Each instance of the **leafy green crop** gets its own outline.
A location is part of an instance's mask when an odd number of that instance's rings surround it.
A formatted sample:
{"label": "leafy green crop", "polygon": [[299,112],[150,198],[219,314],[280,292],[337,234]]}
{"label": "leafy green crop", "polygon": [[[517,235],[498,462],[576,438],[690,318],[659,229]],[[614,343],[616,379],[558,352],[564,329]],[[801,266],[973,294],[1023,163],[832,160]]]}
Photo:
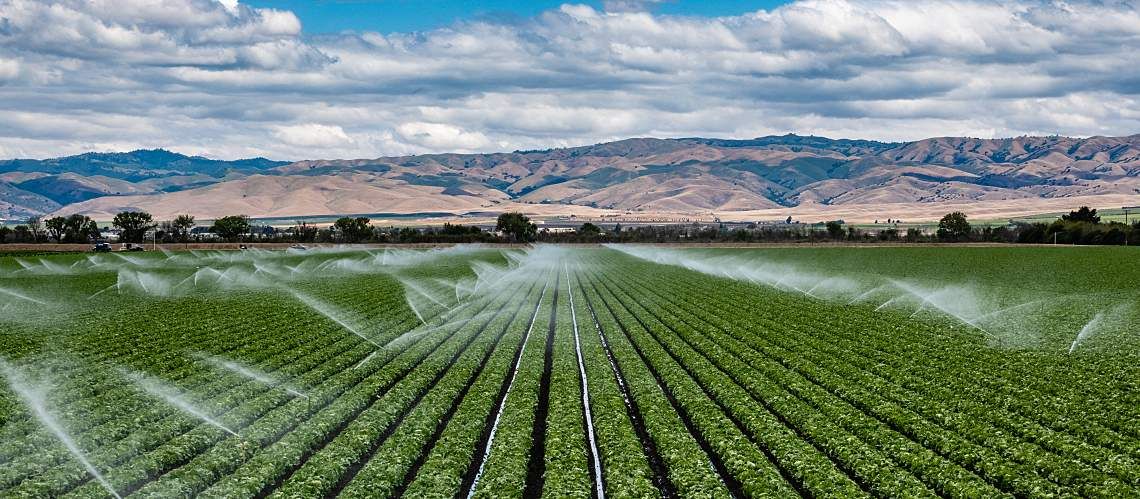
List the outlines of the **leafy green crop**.
{"label": "leafy green crop", "polygon": [[7,381],[0,390],[0,496],[13,497],[191,496],[218,497],[597,497],[601,493],[617,497],[1127,497],[1140,495],[1140,304],[1140,272],[1133,248],[967,247],[696,249],[653,247],[573,248],[541,246],[527,249],[464,247],[430,250],[368,249],[21,256],[0,257],[0,351]]}

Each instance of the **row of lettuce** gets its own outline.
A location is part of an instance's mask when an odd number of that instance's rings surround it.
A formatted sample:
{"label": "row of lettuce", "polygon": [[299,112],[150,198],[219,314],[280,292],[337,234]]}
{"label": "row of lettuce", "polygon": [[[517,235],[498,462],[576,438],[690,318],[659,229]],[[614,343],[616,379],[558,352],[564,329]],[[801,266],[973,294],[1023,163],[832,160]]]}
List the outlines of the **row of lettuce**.
{"label": "row of lettuce", "polygon": [[[352,314],[371,318],[369,332],[382,345],[419,326],[426,334],[379,349],[321,316],[257,293],[215,303],[182,328],[140,328],[136,324],[73,338],[75,349],[85,351],[84,367],[63,370],[52,404],[69,410],[68,427],[119,494],[220,497],[409,496],[592,497],[599,480],[607,496],[649,496],[1124,497],[1140,489],[1140,429],[1117,400],[1092,407],[1080,392],[1091,369],[1043,355],[994,351],[980,346],[975,332],[854,305],[835,305],[637,260],[608,250],[587,250],[483,296],[419,319],[403,304],[398,282],[381,277],[362,278],[350,289],[329,285]],[[107,492],[33,420],[12,413],[0,431],[0,495],[102,497]],[[239,437],[144,397],[112,365],[155,374],[214,419],[237,432]],[[187,350],[239,359],[304,391],[307,396],[203,367]],[[144,321],[162,321],[172,303],[137,304]],[[601,474],[593,470],[587,421],[594,429]],[[578,371],[576,342],[580,343],[585,382]],[[139,348],[139,344],[166,343],[170,348]]]}

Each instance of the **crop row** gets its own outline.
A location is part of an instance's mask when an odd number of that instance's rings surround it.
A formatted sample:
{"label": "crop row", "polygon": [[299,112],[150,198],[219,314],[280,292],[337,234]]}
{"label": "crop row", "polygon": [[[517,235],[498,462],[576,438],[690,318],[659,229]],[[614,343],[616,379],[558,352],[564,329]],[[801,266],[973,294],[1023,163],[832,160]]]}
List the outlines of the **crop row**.
{"label": "crop row", "polygon": [[[1021,490],[1026,493],[1032,491],[1051,490],[1055,487],[1037,481],[1038,485],[1028,485],[1034,483],[1033,479],[1026,476],[1026,472],[1002,475],[1000,470],[1003,465],[1001,459],[996,457],[986,458],[989,462],[969,461],[962,461],[968,465],[971,465],[986,477],[1004,488],[1011,487],[1015,490]],[[703,300],[697,299],[681,303],[673,302],[664,308],[671,312],[679,308],[688,307],[701,309],[697,315],[706,322],[710,318],[717,318],[719,314],[725,315],[726,324],[720,325],[719,329],[740,331],[748,328],[751,323],[755,322],[754,317],[747,321],[739,320],[745,310],[724,311],[725,307],[720,305],[719,309],[700,305]],[[903,413],[896,414],[892,417],[882,406],[876,406],[877,411],[869,412],[890,424],[895,425],[902,424],[902,432],[923,442],[937,442],[947,436],[954,436],[953,431],[947,435],[945,431],[933,428],[923,429],[925,423],[915,420],[900,420]],[[839,370],[841,377],[850,377],[853,373],[848,366],[836,365],[842,363],[839,352],[829,352],[825,355],[813,354],[813,350],[807,349],[800,352],[809,359],[819,362],[830,362],[832,367]],[[1111,491],[1111,481],[1103,483],[1103,477],[1097,479],[1095,473],[1089,475],[1087,469],[1081,472],[1079,465],[1074,473],[1070,473],[1069,478],[1062,478],[1055,471],[1053,476],[1059,481],[1070,480],[1078,480],[1092,476],[1098,484],[1104,483],[1106,489],[1086,488],[1084,493],[1093,493],[1097,490],[1106,491]],[[854,404],[867,406],[882,393],[891,393],[891,387],[880,384],[874,385],[877,389],[875,393],[863,391],[859,397],[846,396],[845,400]],[[778,338],[782,347],[790,347],[814,337],[811,332],[805,331],[795,336]],[[771,330],[757,330],[753,329],[753,333],[742,337],[755,342],[762,341],[773,335]],[[789,370],[804,369],[804,361],[793,358],[786,358],[784,367]],[[959,438],[956,445],[970,448],[984,456],[988,453],[992,454],[988,447],[976,446],[971,447]],[[844,387],[843,383],[837,378],[826,386],[841,390],[856,390],[860,387]],[[704,293],[690,289],[678,290],[686,296],[695,297]],[[960,451],[945,447],[937,447],[950,456],[961,455]],[[704,324],[695,329],[704,332],[718,329],[716,325]],[[876,431],[872,432],[864,432],[865,438],[880,435],[889,435],[890,432]],[[1045,467],[1045,473],[1049,475],[1049,461],[1043,461],[1037,460],[1037,465]],[[643,298],[652,291],[646,289],[640,289],[635,292]],[[1073,466],[1068,462],[1055,462],[1054,469],[1059,466]],[[729,304],[730,300],[723,300],[729,309],[736,309],[735,304]],[[950,480],[950,483],[964,483],[959,480]],[[818,342],[820,348],[829,342]],[[769,349],[779,348],[774,345],[768,344]],[[825,375],[828,371],[822,371],[817,376]],[[753,361],[749,365],[755,366],[757,362]],[[1039,457],[1049,455],[1037,453]],[[1040,489],[1031,489],[1030,487],[1043,487]],[[867,378],[863,378],[863,383],[867,383]],[[667,293],[676,296],[677,292]],[[722,356],[709,358],[725,358]],[[800,315],[804,316],[801,308]]]}

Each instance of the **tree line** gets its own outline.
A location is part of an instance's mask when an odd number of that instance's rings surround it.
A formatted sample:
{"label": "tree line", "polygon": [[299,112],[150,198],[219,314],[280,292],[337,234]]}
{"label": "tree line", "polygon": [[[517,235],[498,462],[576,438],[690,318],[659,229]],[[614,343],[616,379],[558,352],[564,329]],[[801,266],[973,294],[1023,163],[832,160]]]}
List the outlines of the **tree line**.
{"label": "tree line", "polygon": [[[341,217],[328,226],[317,226],[302,221],[285,228],[255,225],[248,216],[238,215],[219,218],[206,227],[198,227],[192,215],[180,215],[168,221],[156,222],[150,214],[138,210],[118,213],[110,224],[119,231],[119,242],[189,243],[220,239],[231,242],[329,243],[528,243],[532,242],[579,243],[789,242],[973,242],[1035,243],[1124,245],[1140,243],[1140,221],[1130,225],[1114,221],[1103,223],[1095,208],[1082,207],[1050,223],[1018,223],[997,227],[973,227],[963,212],[949,213],[940,220],[935,231],[927,232],[911,226],[903,232],[893,227],[867,230],[837,220],[811,225],[786,223],[781,225],[705,223],[624,227],[619,223],[607,228],[588,222],[570,231],[542,230],[522,213],[505,213],[499,216],[493,232],[474,226],[447,223],[439,227],[377,227],[368,217]],[[36,243],[40,242],[87,243],[101,240],[102,234],[96,222],[83,214],[64,217],[34,218],[14,227],[0,226],[0,242]]]}

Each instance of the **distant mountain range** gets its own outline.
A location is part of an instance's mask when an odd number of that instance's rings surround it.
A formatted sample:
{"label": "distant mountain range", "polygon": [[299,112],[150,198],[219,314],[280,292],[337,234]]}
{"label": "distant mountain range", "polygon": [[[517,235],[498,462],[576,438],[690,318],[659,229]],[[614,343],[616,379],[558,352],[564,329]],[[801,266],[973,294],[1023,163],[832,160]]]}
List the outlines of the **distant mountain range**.
{"label": "distant mountain range", "polygon": [[39,214],[82,212],[103,220],[124,209],[144,209],[163,219],[185,211],[205,219],[240,213],[261,218],[360,213],[492,212],[519,209],[540,212],[705,214],[777,209],[984,202],[1014,200],[1031,207],[1033,200],[1111,196],[1114,201],[1140,195],[1140,134],[1127,137],[1028,137],[988,139],[946,137],[896,143],[787,135],[743,140],[694,138],[664,139],[639,138],[582,147],[486,154],[439,154],[371,159],[279,162],[259,158],[224,162],[153,149],[111,154],[91,153],[57,159],[0,161],[0,218],[17,219]]}

